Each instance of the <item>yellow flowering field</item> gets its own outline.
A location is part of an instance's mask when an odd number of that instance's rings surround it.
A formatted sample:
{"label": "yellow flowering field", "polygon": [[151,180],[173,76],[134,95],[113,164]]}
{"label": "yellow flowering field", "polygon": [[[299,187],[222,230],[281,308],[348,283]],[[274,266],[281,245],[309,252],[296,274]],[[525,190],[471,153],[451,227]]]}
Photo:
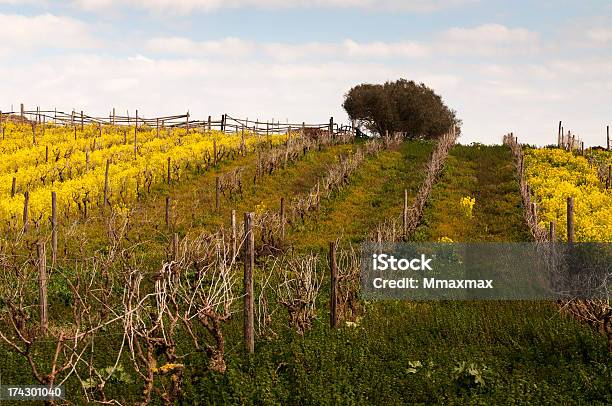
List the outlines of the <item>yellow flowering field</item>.
{"label": "yellow flowering field", "polygon": [[557,239],[566,240],[567,226],[566,214],[568,197],[574,197],[575,203],[575,233],[576,241],[583,242],[612,242],[612,190],[606,190],[598,175],[598,166],[589,163],[586,158],[561,149],[530,149],[525,151],[525,176],[534,193],[538,207],[539,224],[546,229],[551,221],[556,221]]}
{"label": "yellow flowering field", "polygon": [[[167,159],[171,159],[172,179],[181,179],[186,169],[197,167],[212,159],[214,141],[218,151],[238,150],[242,143],[242,135],[228,134],[216,130],[209,131],[187,130],[183,128],[165,128],[158,134],[155,128],[144,127],[137,130],[133,127],[86,125],[82,130],[78,127],[48,125],[43,131],[41,125],[34,128],[30,125],[7,122],[4,126],[4,137],[0,142],[0,223],[11,226],[17,226],[21,223],[25,197],[24,192],[29,191],[29,216],[32,221],[41,221],[51,215],[51,192],[57,192],[58,214],[67,218],[84,210],[84,206],[101,205],[103,198],[107,159],[110,163],[108,192],[109,200],[115,208],[127,207],[136,200],[137,191],[146,192],[151,186],[165,182],[167,178]],[[258,143],[282,144],[288,136],[277,134],[266,136],[245,132],[244,143],[247,151],[252,151]],[[136,153],[133,145],[136,133]],[[16,185],[13,197],[13,177]]]}

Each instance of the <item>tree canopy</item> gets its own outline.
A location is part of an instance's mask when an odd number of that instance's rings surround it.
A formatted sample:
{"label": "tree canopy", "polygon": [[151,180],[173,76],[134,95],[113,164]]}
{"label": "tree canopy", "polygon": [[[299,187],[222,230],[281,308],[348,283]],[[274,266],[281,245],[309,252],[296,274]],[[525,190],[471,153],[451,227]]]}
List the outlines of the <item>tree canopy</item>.
{"label": "tree canopy", "polygon": [[346,94],[343,106],[351,120],[356,120],[358,124],[375,133],[382,135],[386,133],[403,132],[410,138],[435,138],[445,133],[454,125],[460,125],[455,112],[445,105],[441,97],[423,83],[419,84],[405,79],[400,79],[394,82],[387,82],[383,84],[361,84],[354,87]]}

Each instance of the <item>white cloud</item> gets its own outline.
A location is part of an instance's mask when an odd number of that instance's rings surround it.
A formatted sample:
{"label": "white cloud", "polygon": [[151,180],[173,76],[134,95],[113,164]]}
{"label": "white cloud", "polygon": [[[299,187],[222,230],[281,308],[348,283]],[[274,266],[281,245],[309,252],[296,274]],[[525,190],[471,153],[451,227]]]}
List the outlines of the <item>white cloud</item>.
{"label": "white cloud", "polygon": [[[608,117],[606,107],[612,79],[604,70],[612,64],[612,59],[582,60],[553,60],[540,64],[520,64],[512,66],[474,61],[466,65],[430,59],[391,64],[360,60],[329,61],[309,60],[289,62],[264,59],[257,61],[247,58],[239,63],[198,55],[174,59],[137,56],[126,58],[90,55],[66,56],[42,59],[18,66],[0,65],[0,75],[11,78],[2,87],[2,102],[63,109],[82,109],[104,116],[113,106],[121,111],[139,109],[140,114],[147,116],[176,113],[190,110],[195,117],[219,116],[223,113],[252,118],[323,122],[331,115],[340,121],[347,119],[341,108],[343,94],[353,85],[364,82],[378,83],[403,77],[423,82],[435,89],[451,107],[456,108],[464,122],[464,141],[499,142],[506,131],[514,131],[522,140],[534,143],[553,142],[555,123],[561,118],[588,143],[602,143],[600,128]],[[581,108],[576,108],[576,100],[580,101]],[[0,109],[4,110],[11,106],[3,105]]]}
{"label": "white cloud", "polygon": [[596,29],[591,29],[587,31],[587,37],[591,40],[597,43],[602,43],[602,44],[610,42],[612,43],[612,29],[604,28],[594,28]]}
{"label": "white cloud", "polygon": [[524,28],[509,28],[503,25],[497,24],[485,24],[472,28],[452,28],[447,30],[439,35],[437,41],[437,48],[444,52],[455,55],[467,54],[486,55],[498,55],[518,53],[532,53],[538,49],[539,43],[539,34]]}
{"label": "white cloud", "polygon": [[250,42],[235,38],[227,38],[215,41],[206,41],[198,42],[182,37],[158,37],[148,41],[146,45],[147,50],[157,53],[187,55],[205,57],[211,54],[218,55],[242,57],[246,56],[254,51],[255,44]]}
{"label": "white cloud", "polygon": [[93,38],[87,25],[77,20],[72,18],[48,14],[32,16],[28,16],[9,14],[0,14],[0,49],[0,53],[6,53],[12,51],[20,51],[39,48],[80,49],[94,47],[98,44]]}
{"label": "white cloud", "polygon": [[93,11],[114,8],[138,8],[160,12],[186,13],[196,11],[207,12],[224,8],[266,8],[270,9],[289,8],[354,8],[370,10],[400,10],[414,12],[431,12],[476,2],[480,0],[74,0],[74,4],[84,9]]}
{"label": "white cloud", "polygon": [[339,60],[352,59],[423,58],[428,56],[429,50],[426,45],[414,42],[358,42],[348,39],[344,41],[335,43],[310,42],[306,43],[285,43],[277,42],[259,43],[247,41],[236,38],[229,38],[213,41],[196,41],[183,37],[160,37],[149,40],[146,44],[146,49],[152,53],[166,55],[181,55],[195,57],[205,57],[209,55],[231,56],[241,58],[257,53],[264,57],[284,61],[309,60],[322,58]]}

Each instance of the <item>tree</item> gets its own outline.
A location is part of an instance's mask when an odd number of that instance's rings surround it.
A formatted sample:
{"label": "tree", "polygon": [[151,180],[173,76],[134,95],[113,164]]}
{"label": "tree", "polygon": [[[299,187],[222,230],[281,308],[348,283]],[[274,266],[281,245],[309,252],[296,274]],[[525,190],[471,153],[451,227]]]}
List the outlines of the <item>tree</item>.
{"label": "tree", "polygon": [[441,97],[423,83],[419,84],[405,79],[383,84],[361,84],[354,87],[346,94],[343,106],[351,119],[356,121],[370,131],[382,135],[386,133],[403,132],[410,138],[435,138],[447,132],[454,124],[458,127],[462,122],[456,118],[456,113],[445,105]]}

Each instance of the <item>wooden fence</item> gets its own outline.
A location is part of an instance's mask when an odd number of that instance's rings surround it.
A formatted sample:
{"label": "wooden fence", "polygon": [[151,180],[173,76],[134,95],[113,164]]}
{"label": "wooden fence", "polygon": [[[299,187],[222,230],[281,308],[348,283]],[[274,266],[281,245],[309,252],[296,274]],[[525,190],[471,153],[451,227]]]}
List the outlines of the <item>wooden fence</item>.
{"label": "wooden fence", "polygon": [[87,114],[82,110],[67,112],[56,110],[43,110],[39,108],[35,110],[26,110],[22,103],[20,111],[0,112],[0,125],[5,120],[19,120],[36,125],[52,124],[57,125],[64,125],[82,128],[86,125],[95,124],[102,125],[146,127],[155,128],[180,128],[204,130],[217,130],[230,133],[249,131],[259,134],[276,134],[285,133],[296,130],[326,130],[333,134],[355,132],[355,124],[347,125],[336,123],[332,116],[326,123],[282,123],[278,121],[264,121],[236,118],[225,113],[218,119],[213,119],[210,115],[205,119],[193,119],[189,112],[182,114],[154,117],[144,117],[136,111],[132,117],[127,111],[126,115],[118,114],[114,108],[107,117],[96,116]]}

